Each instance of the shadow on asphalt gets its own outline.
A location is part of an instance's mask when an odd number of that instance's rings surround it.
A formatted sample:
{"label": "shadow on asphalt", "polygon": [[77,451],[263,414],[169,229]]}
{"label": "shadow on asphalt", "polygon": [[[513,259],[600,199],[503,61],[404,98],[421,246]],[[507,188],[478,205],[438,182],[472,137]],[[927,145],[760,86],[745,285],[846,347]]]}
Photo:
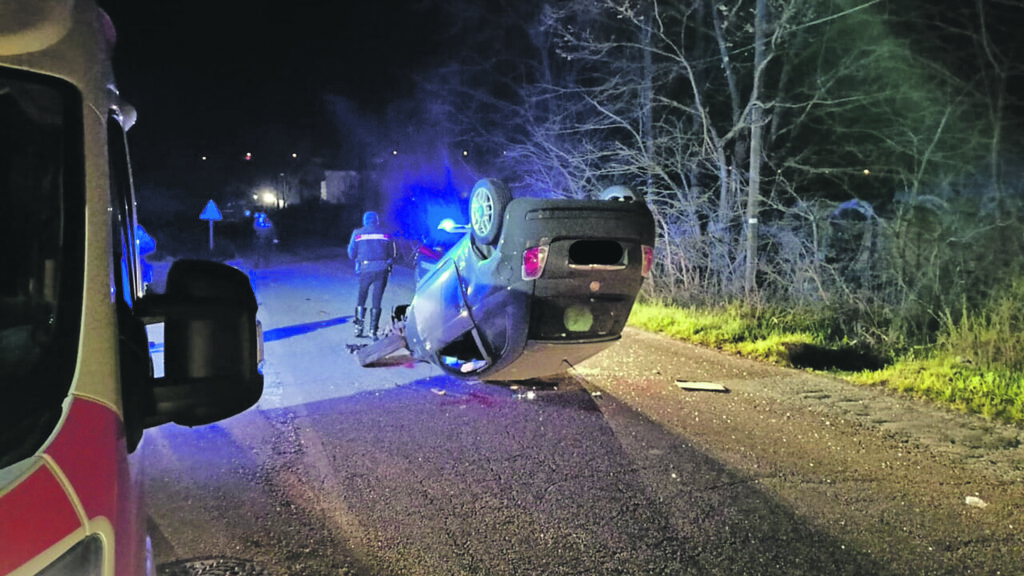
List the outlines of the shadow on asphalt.
{"label": "shadow on asphalt", "polygon": [[272,329],[263,333],[264,342],[271,342],[290,338],[314,332],[326,328],[348,323],[352,320],[352,315],[347,316],[341,316],[327,320],[294,325]]}
{"label": "shadow on asphalt", "polygon": [[[375,556],[389,573],[445,574],[460,573],[519,574],[631,574],[884,575],[889,572],[867,554],[816,529],[754,483],[609,395],[595,398],[572,376],[536,384],[531,400],[512,386],[466,382],[438,375],[398,387],[264,412],[283,438],[297,438],[296,429],[313,430],[329,459],[344,505],[370,533],[363,538],[378,543]],[[295,467],[295,462],[273,462],[272,467]]]}

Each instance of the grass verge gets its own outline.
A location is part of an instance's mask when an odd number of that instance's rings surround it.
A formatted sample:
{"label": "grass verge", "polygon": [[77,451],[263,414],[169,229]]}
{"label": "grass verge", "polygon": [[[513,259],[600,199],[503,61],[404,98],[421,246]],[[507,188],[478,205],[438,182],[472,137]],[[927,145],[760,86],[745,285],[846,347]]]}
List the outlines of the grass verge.
{"label": "grass verge", "polygon": [[[778,313],[755,311],[736,305],[711,310],[638,302],[631,313],[628,325],[700,345],[787,367],[808,368],[824,371],[861,385],[883,386],[914,397],[925,398],[951,408],[1018,425],[1024,425],[1024,374],[1015,370],[995,367],[984,369],[968,360],[937,348],[925,357],[907,356],[886,365],[864,357],[864,351],[842,342],[829,342],[822,322],[810,314],[801,316],[792,312]],[[870,369],[858,368],[866,364]]]}

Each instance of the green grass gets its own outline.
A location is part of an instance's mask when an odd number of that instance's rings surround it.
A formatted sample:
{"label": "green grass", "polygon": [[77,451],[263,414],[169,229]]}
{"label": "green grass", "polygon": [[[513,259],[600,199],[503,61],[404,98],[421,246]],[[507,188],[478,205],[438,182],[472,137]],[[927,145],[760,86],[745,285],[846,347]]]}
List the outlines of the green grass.
{"label": "green grass", "polygon": [[899,361],[881,370],[847,374],[846,378],[857,383],[871,385],[882,385],[913,396],[925,398],[956,409],[1011,423],[1024,424],[1024,374],[1006,369],[983,369],[950,356],[937,356],[922,360],[910,359]]}
{"label": "green grass", "polygon": [[[908,395],[927,399],[948,407],[1019,425],[1024,424],[1024,373],[1017,369],[988,362],[983,366],[971,358],[977,356],[959,347],[948,345],[952,338],[961,343],[971,339],[964,331],[970,329],[962,324],[947,324],[945,337],[940,337],[940,344],[924,355],[908,355],[880,369],[854,372],[829,371],[857,384],[884,386]],[[664,304],[637,302],[631,314],[628,325],[682,340],[783,366],[791,366],[790,352],[802,346],[812,346],[818,349],[842,351],[848,343],[831,341],[827,338],[829,321],[825,310],[796,312],[790,311],[752,310],[741,305],[732,305],[714,309],[682,308]],[[974,327],[974,332],[992,331],[986,323],[986,331]]]}
{"label": "green grass", "polygon": [[788,366],[788,352],[793,346],[805,344],[819,344],[820,338],[809,331],[794,331],[790,323],[779,321],[779,317],[756,312],[736,304],[712,310],[693,308],[681,308],[662,304],[637,302],[627,323],[632,326],[701,345]]}
{"label": "green grass", "polygon": [[705,311],[693,308],[684,309],[656,304],[638,304],[633,309],[628,324],[648,330],[709,347],[723,349],[734,343],[743,341],[752,324],[740,316],[738,308],[732,307],[717,311]]}

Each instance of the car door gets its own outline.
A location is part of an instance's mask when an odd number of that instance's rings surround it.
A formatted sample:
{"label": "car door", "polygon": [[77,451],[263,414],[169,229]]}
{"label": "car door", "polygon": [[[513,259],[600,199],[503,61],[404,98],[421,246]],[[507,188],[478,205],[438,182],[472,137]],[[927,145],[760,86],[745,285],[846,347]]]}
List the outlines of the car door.
{"label": "car door", "polygon": [[411,318],[414,324],[415,334],[420,348],[435,354],[446,348],[450,344],[474,328],[472,316],[469,311],[458,270],[452,258],[444,258],[418,288],[411,307],[413,311]]}

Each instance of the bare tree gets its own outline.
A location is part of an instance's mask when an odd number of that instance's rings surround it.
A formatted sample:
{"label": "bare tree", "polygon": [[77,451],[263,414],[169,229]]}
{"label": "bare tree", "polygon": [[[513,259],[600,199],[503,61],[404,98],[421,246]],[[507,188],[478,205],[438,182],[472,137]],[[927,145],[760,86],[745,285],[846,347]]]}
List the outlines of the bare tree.
{"label": "bare tree", "polygon": [[[522,194],[584,196],[611,184],[628,183],[644,193],[654,212],[659,232],[656,281],[648,289],[663,297],[716,302],[736,298],[784,298],[866,308],[929,300],[923,287],[953,268],[923,257],[927,243],[940,241],[912,221],[934,197],[953,207],[950,195],[978,183],[979,166],[985,165],[999,198],[1006,198],[1003,172],[1008,154],[1009,85],[1017,72],[1002,26],[993,26],[992,10],[1014,0],[964,0],[947,16],[884,0],[539,0],[534,3],[513,3],[485,12],[516,32],[486,33],[470,44],[483,47],[499,36],[519,41],[518,58],[498,57],[482,47],[471,61],[460,62],[457,88],[444,95],[461,133],[472,133],[500,152],[504,172]],[[942,59],[928,33],[937,30],[974,42],[970,59]],[[944,233],[970,233],[968,222],[961,218]],[[964,251],[941,256],[967,263]],[[963,71],[981,69],[983,81]],[[843,211],[849,201],[865,209]],[[844,222],[853,213],[864,221]]]}

